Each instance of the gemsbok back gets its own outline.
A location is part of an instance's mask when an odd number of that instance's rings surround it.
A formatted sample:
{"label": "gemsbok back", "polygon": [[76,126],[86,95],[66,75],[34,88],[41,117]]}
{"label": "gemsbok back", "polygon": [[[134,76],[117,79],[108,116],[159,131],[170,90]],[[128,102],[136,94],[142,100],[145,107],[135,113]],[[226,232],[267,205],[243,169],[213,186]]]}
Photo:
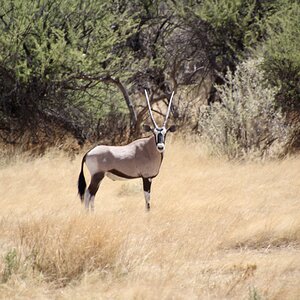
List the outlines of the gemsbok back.
{"label": "gemsbok back", "polygon": [[[162,128],[158,126],[154,119],[151,108],[147,92],[145,89],[145,94],[149,111],[153,126],[144,125],[144,131],[154,133],[150,137],[138,139],[125,146],[114,146],[100,145],[95,147],[85,154],[82,160],[81,166],[81,170],[78,181],[78,191],[82,202],[84,201],[86,210],[94,210],[94,198],[105,175],[113,180],[124,179],[132,179],[141,178],[143,181],[143,186],[146,208],[146,210],[150,210],[150,194],[152,179],[158,175],[161,165],[165,148],[165,141],[167,133],[176,131],[176,127],[173,125],[168,128],[166,126],[169,115],[174,93],[173,92],[169,101],[168,108]],[[83,170],[84,162],[86,164],[91,176],[91,180],[87,190]]]}

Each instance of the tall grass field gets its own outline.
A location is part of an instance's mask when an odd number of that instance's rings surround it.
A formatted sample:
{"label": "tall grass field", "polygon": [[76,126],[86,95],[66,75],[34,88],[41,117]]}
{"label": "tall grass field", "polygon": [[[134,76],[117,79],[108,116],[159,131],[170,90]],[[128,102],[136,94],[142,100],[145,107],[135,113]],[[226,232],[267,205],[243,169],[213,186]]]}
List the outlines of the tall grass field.
{"label": "tall grass field", "polygon": [[[77,181],[83,153],[72,160],[62,154],[50,152],[42,158],[30,159],[21,156],[11,161],[2,162],[0,172],[0,299],[211,299],[300,299],[300,156],[292,157],[281,160],[258,162],[233,162],[209,157],[203,153],[197,143],[178,140],[168,144],[159,176],[152,181],[151,212],[146,212],[141,180],[115,181],[105,178],[96,196],[94,214],[86,214],[77,195]],[[85,167],[85,176],[89,181],[89,174]]]}

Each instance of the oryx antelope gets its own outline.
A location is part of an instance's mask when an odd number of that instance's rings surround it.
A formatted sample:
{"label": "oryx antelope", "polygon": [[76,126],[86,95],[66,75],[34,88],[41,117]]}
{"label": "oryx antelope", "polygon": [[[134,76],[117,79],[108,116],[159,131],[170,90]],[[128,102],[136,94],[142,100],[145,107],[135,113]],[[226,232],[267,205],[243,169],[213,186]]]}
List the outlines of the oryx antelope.
{"label": "oryx antelope", "polygon": [[[152,180],[158,175],[163,158],[163,154],[165,149],[165,139],[168,131],[173,132],[177,129],[174,125],[166,129],[166,126],[169,115],[174,92],[173,92],[169,101],[168,107],[163,126],[159,127],[155,121],[151,108],[147,92],[145,89],[145,94],[150,115],[153,125],[153,129],[148,125],[144,125],[144,131],[154,133],[150,137],[138,139],[127,145],[123,146],[111,146],[101,145],[97,146],[85,154],[82,160],[81,169],[78,181],[78,191],[82,202],[84,201],[86,210],[94,210],[94,199],[101,182],[105,175],[113,180],[122,179],[130,179],[141,178],[143,181],[143,186],[146,208],[148,210],[150,210],[150,192]],[[83,169],[85,162],[91,175],[91,181],[87,189]]]}

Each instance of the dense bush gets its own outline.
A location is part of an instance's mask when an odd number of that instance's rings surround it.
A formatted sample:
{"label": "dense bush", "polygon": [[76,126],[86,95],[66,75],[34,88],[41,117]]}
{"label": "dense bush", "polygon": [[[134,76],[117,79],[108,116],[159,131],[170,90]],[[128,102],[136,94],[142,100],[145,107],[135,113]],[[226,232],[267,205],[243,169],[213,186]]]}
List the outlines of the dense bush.
{"label": "dense bush", "polygon": [[[130,62],[130,56],[124,51],[116,47],[125,43],[127,38],[135,30],[127,14],[114,10],[113,3],[104,1],[90,1],[86,2],[69,0],[57,2],[53,1],[18,1],[3,1],[0,8],[0,137],[7,143],[26,143],[25,135],[30,143],[35,144],[43,143],[52,139],[56,132],[70,132],[80,141],[84,141],[88,134],[93,133],[98,129],[97,122],[100,118],[103,124],[116,111],[116,119],[122,111],[122,98],[116,94],[116,89],[107,88],[107,84],[117,72],[119,78],[116,82],[127,76],[128,69],[124,64]],[[120,25],[117,29],[111,27],[117,17]]]}
{"label": "dense bush", "polygon": [[234,75],[229,69],[225,78],[225,84],[216,88],[221,98],[221,102],[215,102],[210,106],[202,107],[199,119],[199,129],[202,137],[210,146],[211,151],[215,154],[221,155],[225,155],[230,159],[234,158],[251,157],[280,156],[286,153],[294,138],[294,128],[286,124],[286,119],[280,108],[277,107],[275,97],[277,89],[269,86],[266,81],[264,74],[259,68],[260,60],[249,59],[238,65]]}
{"label": "dense bush", "polygon": [[262,46],[262,50],[264,59],[263,66],[268,81],[274,85],[280,87],[279,92],[277,96],[279,105],[287,112],[296,111],[300,114],[300,29],[299,23],[300,17],[300,2],[287,1],[291,3],[284,3],[287,5],[282,5],[281,9],[272,15],[266,22],[267,39]]}

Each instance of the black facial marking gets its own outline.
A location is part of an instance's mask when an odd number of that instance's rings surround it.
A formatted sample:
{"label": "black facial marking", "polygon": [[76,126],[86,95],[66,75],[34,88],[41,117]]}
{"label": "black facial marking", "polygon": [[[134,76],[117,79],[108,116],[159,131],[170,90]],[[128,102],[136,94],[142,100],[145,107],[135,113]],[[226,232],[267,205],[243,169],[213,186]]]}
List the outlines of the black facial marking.
{"label": "black facial marking", "polygon": [[162,133],[160,131],[157,135],[157,143],[163,143],[164,141],[164,137]]}

